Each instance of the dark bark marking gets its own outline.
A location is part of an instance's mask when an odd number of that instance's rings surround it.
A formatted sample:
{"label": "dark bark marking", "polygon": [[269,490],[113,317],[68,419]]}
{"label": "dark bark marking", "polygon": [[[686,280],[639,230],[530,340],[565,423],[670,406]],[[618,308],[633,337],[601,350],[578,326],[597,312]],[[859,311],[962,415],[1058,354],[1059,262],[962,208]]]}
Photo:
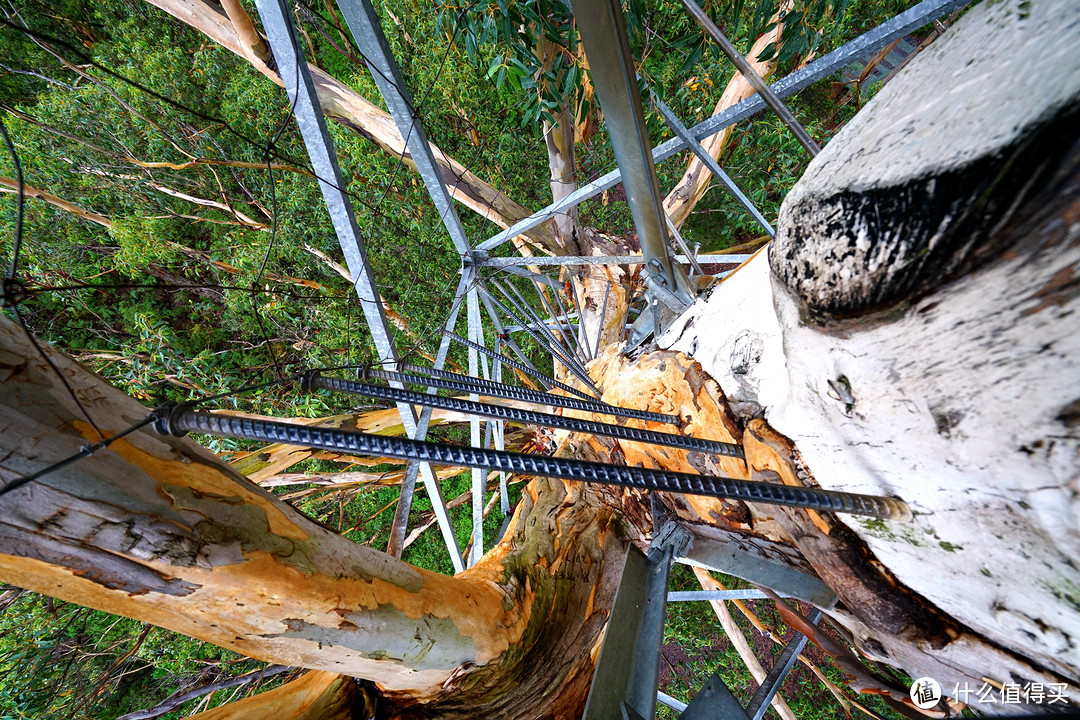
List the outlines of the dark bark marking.
{"label": "dark bark marking", "polygon": [[[782,214],[783,225],[770,249],[770,265],[775,275],[802,301],[808,320],[818,322],[862,315],[916,299],[943,284],[979,269],[1014,250],[1024,237],[1018,230],[1033,218],[1076,197],[1076,178],[1080,163],[1080,99],[1022,134],[1011,145],[933,177],[917,177],[895,186],[862,189],[839,188],[827,195],[808,194]],[[1030,312],[1068,300],[1080,292],[1080,284],[1071,273],[1036,294],[1044,303]]]}
{"label": "dark bark marking", "polygon": [[6,553],[39,561],[70,570],[75,576],[91,581],[111,590],[117,590],[133,595],[142,595],[153,592],[182,597],[190,594],[202,586],[175,578],[170,578],[140,563],[117,554],[86,546],[76,541],[33,533],[4,524],[0,524],[0,545]]}
{"label": "dark bark marking", "polygon": [[1073,428],[1080,424],[1080,397],[1062,408],[1057,416],[1057,420],[1069,428]]}

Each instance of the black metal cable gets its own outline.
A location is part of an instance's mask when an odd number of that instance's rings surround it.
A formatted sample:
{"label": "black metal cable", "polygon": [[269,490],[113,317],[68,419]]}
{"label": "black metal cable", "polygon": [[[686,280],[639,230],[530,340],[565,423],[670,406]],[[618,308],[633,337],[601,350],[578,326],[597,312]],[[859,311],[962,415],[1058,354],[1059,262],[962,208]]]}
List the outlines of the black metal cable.
{"label": "black metal cable", "polygon": [[629,408],[623,408],[596,401],[587,401],[545,393],[441,370],[400,363],[401,371],[396,372],[375,368],[361,368],[362,379],[373,378],[434,388],[487,395],[525,402],[609,415],[677,425],[680,421],[678,417]]}
{"label": "black metal cable", "polygon": [[184,406],[166,405],[158,409],[154,427],[159,433],[180,436],[190,432],[268,442],[277,442],[327,450],[511,472],[614,485],[638,489],[666,491],[895,519],[910,519],[911,513],[905,502],[897,498],[881,497],[635,467],[610,465],[586,461],[474,448],[289,423],[227,416],[192,410]]}
{"label": "black metal cable", "polygon": [[443,334],[460,343],[475,349],[491,358],[496,359],[536,379],[549,388],[555,387],[571,393],[587,400],[595,401],[596,398],[580,390],[564,384],[553,379],[536,370],[503,355],[494,352],[490,349],[443,329]]}
{"label": "black metal cable", "polygon": [[[531,284],[545,309],[552,318],[560,317],[546,297],[538,280],[534,278],[530,278]],[[564,331],[560,329],[561,334],[570,336],[572,341],[580,347],[580,342],[568,316],[564,313],[560,316],[565,319],[568,329]],[[506,272],[508,279],[507,285],[512,289],[520,296],[513,284],[513,274],[510,272]],[[552,286],[552,294],[558,297],[558,288]]]}
{"label": "black metal cable", "polygon": [[313,388],[423,406],[429,406],[462,413],[605,436],[636,442],[676,447],[688,451],[743,458],[743,450],[739,445],[630,427],[524,410],[506,406],[489,404],[389,387],[380,386],[323,376],[316,371],[307,374],[301,384],[302,389]]}
{"label": "black metal cable", "polygon": [[533,322],[537,324],[537,327],[560,351],[588,380],[587,384],[598,392],[577,354],[568,344],[564,344],[558,340],[538,313],[526,303],[522,297],[514,291],[517,298],[516,300],[498,279],[492,279],[491,281],[514,307],[526,317],[531,317]]}
{"label": "black metal cable", "polygon": [[[92,290],[119,290],[142,289],[167,290],[191,290],[206,289],[222,291],[226,290],[246,292],[250,292],[251,288],[242,286],[198,283],[186,284],[154,283],[127,283],[105,284],[83,283],[61,286],[38,285],[34,283],[24,288],[26,295],[49,292]],[[349,299],[352,295],[337,295],[330,293],[326,295],[304,294],[283,290],[275,285],[269,292],[275,294],[302,300],[323,302],[332,300]]]}
{"label": "black metal cable", "polygon": [[24,176],[18,153],[1,117],[0,120],[0,132],[2,136],[15,170],[17,187],[16,224],[12,247],[12,253],[4,291],[4,300],[10,303],[9,293],[15,292],[7,286],[16,281],[19,259],[22,245],[25,201]]}
{"label": "black metal cable", "polygon": [[[544,332],[546,336],[557,342],[568,351],[572,353],[572,356],[579,369],[585,370],[583,363],[588,362],[588,358],[582,351],[575,332],[564,333],[560,332],[560,336],[564,338],[569,335],[569,342],[565,338],[560,342],[536,310],[532,308],[511,282],[502,283],[495,278],[490,281],[497,286],[508,300],[512,300],[510,292],[516,297],[518,302],[514,304],[518,309],[528,313],[533,320]],[[547,310],[551,309],[544,301],[541,294],[541,300]],[[555,322],[555,314],[551,313],[552,322]],[[565,318],[568,325],[569,319]]]}
{"label": "black metal cable", "polygon": [[145,419],[113,436],[92,445],[83,446],[79,452],[52,465],[29,475],[12,481],[0,488],[0,497],[28,483],[36,480],[43,476],[60,469],[82,458],[91,456],[98,451],[106,448],[113,442],[155,421],[155,414],[151,412]]}

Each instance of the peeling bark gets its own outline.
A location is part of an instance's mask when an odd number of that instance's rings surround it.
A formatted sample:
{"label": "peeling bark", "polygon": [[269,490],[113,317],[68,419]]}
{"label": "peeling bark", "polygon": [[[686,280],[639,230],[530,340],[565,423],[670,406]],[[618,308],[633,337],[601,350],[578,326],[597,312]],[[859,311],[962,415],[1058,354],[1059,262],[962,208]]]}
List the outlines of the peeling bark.
{"label": "peeling bark", "polygon": [[367,712],[373,704],[356,682],[340,674],[320,671],[309,671],[299,678],[279,687],[226,705],[189,716],[190,720],[246,720],[250,718],[271,718],[278,720],[364,720],[373,716]]}

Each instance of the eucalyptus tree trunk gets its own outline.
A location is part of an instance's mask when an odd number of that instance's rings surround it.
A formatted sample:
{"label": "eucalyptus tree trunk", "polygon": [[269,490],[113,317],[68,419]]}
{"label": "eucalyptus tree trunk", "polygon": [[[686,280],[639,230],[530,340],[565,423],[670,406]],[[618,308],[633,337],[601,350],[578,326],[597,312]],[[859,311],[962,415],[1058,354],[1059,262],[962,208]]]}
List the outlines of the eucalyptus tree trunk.
{"label": "eucalyptus tree trunk", "polygon": [[[1080,77],[1080,7],[1066,0],[984,3],[973,9],[892,81],[817,157],[782,205],[776,241],[683,318],[660,345],[693,354],[718,381],[739,413],[751,421],[744,446],[755,478],[777,470],[756,461],[752,445],[766,443],[790,457],[790,466],[829,489],[899,495],[911,503],[917,518],[908,528],[850,519],[816,526],[798,513],[777,513],[811,563],[843,600],[838,614],[866,655],[938,681],[947,692],[982,686],[984,676],[999,684],[1055,683],[1080,700],[1080,421],[1080,334]],[[975,704],[980,711],[1011,712],[1040,707]]]}
{"label": "eucalyptus tree trunk", "polygon": [[[264,660],[364,678],[378,689],[380,709],[388,717],[473,717],[482,709],[497,717],[534,717],[545,709],[572,715],[585,699],[596,649],[613,596],[626,544],[623,494],[560,481],[537,480],[528,486],[505,540],[469,571],[452,578],[426,571],[344,538],[312,522],[188,440],[140,430],[94,454],[0,496],[0,580],[72,602],[136,618]],[[59,379],[15,324],[0,318],[0,479],[4,484],[68,457],[99,438]],[[111,436],[145,417],[147,410],[52,349],[45,350],[104,435]]]}

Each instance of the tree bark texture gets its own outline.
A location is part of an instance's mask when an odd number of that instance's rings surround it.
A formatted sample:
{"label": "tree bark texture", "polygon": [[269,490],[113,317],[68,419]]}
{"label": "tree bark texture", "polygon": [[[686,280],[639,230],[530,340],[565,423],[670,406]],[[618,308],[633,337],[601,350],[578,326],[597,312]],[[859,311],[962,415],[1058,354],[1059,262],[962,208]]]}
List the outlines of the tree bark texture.
{"label": "tree bark texture", "polygon": [[[373,549],[353,544],[313,523],[190,442],[141,431],[0,498],[0,579],[56,597],[143,620],[262,659],[370,679],[379,686],[381,711],[388,717],[475,717],[481,711],[501,718],[573,716],[584,702],[629,534],[640,539],[649,522],[636,495],[613,489],[538,479],[529,485],[505,540],[466,573],[450,578],[414,568]],[[1,479],[6,482],[66,458],[97,437],[53,373],[16,326],[0,320]],[[145,409],[49,348],[50,355],[92,417],[107,434],[116,433],[146,415]]]}
{"label": "tree bark texture", "polygon": [[[1080,65],[1076,53],[1080,8],[1064,0],[982,3],[896,77],[815,160],[782,206],[776,241],[683,317],[660,344],[692,355],[719,381],[740,417],[768,419],[749,426],[744,442],[753,477],[814,480],[829,489],[900,495],[917,513],[909,527],[785,511],[775,517],[843,602],[839,612],[864,651],[915,676],[934,676],[949,694],[956,683],[1066,682],[1073,702],[1080,698],[1080,436],[1079,431],[1080,343],[1074,324],[1080,305]],[[1002,713],[1017,706],[978,706]],[[768,445],[770,462],[754,457]]]}

